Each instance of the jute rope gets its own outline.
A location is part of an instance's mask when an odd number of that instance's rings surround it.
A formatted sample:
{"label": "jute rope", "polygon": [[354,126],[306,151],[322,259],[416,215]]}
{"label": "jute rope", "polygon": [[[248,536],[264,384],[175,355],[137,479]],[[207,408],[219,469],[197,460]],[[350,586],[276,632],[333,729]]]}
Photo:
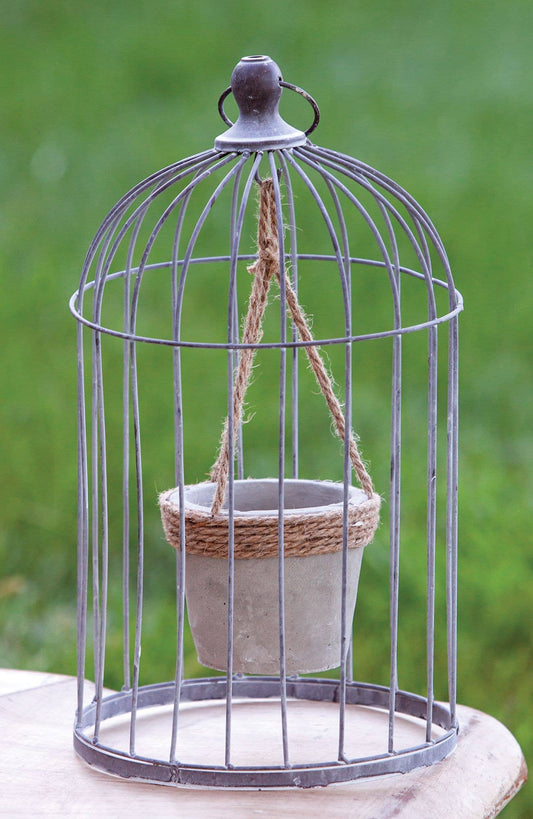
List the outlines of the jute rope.
{"label": "jute rope", "polygon": [[[256,262],[247,269],[254,279],[249,301],[242,342],[248,344],[257,344],[262,336],[261,322],[266,306],[271,279],[275,275],[281,287],[281,278],[279,260],[279,246],[274,187],[272,179],[264,179],[260,185],[260,198],[257,242],[258,252]],[[340,403],[335,394],[332,383],[317,347],[312,344],[304,348],[318,384],[325,399],[340,439],[344,441],[346,432],[345,420]],[[215,516],[219,513],[224,501],[229,470],[229,423],[227,417],[222,432],[219,455],[210,473],[211,479],[217,486],[210,513]],[[243,349],[241,354],[235,378],[233,396],[233,429],[234,439],[241,422],[244,399],[249,381],[255,353],[255,349]],[[313,338],[305,316],[287,276],[283,276],[287,303],[302,342],[312,342]],[[364,492],[370,500],[374,493],[372,482],[359,453],[354,434],[349,432],[349,452],[352,465]]]}
{"label": "jute rope", "polygon": [[[180,549],[180,515],[185,515],[185,542],[187,552],[219,558],[228,558],[229,518],[222,510],[229,473],[229,422],[226,418],[222,434],[219,454],[210,475],[213,486],[212,509],[186,506],[183,511],[173,499],[175,488],[162,493],[159,499],[164,530],[169,543]],[[261,183],[257,243],[258,247],[257,260],[247,269],[254,276],[243,333],[243,344],[257,344],[262,337],[262,318],[266,308],[271,280],[276,277],[281,287],[278,233],[273,180],[267,179]],[[306,508],[285,510],[283,518],[283,540],[285,557],[304,556],[342,550],[344,510],[342,502],[321,509]],[[258,512],[252,516],[240,514],[235,508],[233,519],[234,558],[259,558],[276,557],[279,552],[279,512]],[[380,496],[373,491],[372,482],[359,454],[355,438],[350,430],[349,452],[352,465],[367,498],[361,502],[351,497],[348,506],[348,548],[363,547],[371,542],[379,522]],[[321,357],[314,344],[304,347],[318,384],[327,403],[339,437],[344,441],[346,427],[344,415]],[[235,437],[242,418],[244,400],[250,377],[255,353],[255,349],[242,349],[234,381],[233,400],[233,433]],[[301,339],[307,342],[313,341],[311,332],[292,286],[286,276],[284,282],[287,304]]]}
{"label": "jute rope", "polygon": [[[261,324],[266,305],[272,276],[279,271],[279,251],[276,214],[273,184],[271,179],[265,179],[260,186],[260,206],[257,237],[258,255],[256,262],[247,268],[249,273],[254,276],[243,333],[242,344],[254,344],[259,342],[263,334]],[[218,514],[224,502],[229,471],[229,421],[226,417],[222,434],[219,455],[211,470],[210,478],[217,486],[211,510],[213,516]],[[233,391],[233,429],[234,439],[241,422],[245,395],[250,379],[255,350],[250,348],[241,350]]]}

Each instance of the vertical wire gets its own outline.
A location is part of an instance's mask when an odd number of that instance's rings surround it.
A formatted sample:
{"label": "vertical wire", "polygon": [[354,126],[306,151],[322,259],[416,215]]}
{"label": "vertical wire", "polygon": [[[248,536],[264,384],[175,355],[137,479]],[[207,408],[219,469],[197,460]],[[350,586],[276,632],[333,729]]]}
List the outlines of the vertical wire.
{"label": "vertical wire", "polygon": [[[181,347],[173,347],[173,370],[175,402],[174,406],[175,418],[175,477],[178,489],[178,503],[180,511],[179,526],[179,549],[176,553],[176,605],[177,609],[176,636],[176,662],[171,737],[169,757],[171,763],[176,762],[176,752],[184,659],[185,586],[186,574],[186,554],[184,485],[183,418],[181,365]],[[175,325],[176,307],[173,294],[173,331],[176,341],[179,337],[179,325]]]}
{"label": "vertical wire", "polygon": [[[130,530],[129,473],[130,439],[129,385],[130,353],[130,344],[126,339],[123,346],[123,489],[123,545],[122,591],[123,599],[123,665],[124,685],[128,690],[131,684],[130,667],[130,636],[129,619],[130,615],[129,602],[130,590],[129,575],[130,569],[129,552]],[[129,328],[128,320],[130,296],[130,268],[129,263],[126,268],[124,287],[124,329],[126,333]]]}
{"label": "vertical wire", "polygon": [[[398,608],[399,586],[400,515],[401,477],[401,463],[398,461],[397,474],[394,479],[397,483],[395,505],[395,515],[397,515],[397,527],[390,527],[391,559],[391,565],[393,569],[393,575],[391,599],[391,658],[391,674],[389,708],[389,723],[388,752],[392,753],[394,746],[394,739],[396,700],[396,695],[398,687]],[[387,207],[388,201],[378,199],[377,203],[386,225],[391,247],[395,283],[398,302],[395,308],[395,328],[401,327],[401,272],[399,252],[396,236]],[[398,438],[391,432],[398,459],[401,455],[401,426],[397,431]],[[396,353],[400,360],[401,368],[401,335],[394,338],[393,349],[398,342],[399,349]],[[397,419],[401,425],[401,395],[398,395],[399,405],[397,409]],[[392,208],[392,214],[400,217],[399,221],[403,225],[400,215]],[[393,472],[391,465],[391,488],[392,490]],[[401,369],[399,375],[399,382],[401,390]],[[393,545],[392,531],[395,532]],[[391,516],[393,514],[391,501]]]}
{"label": "vertical wire", "polygon": [[[436,529],[437,517],[437,454],[438,432],[438,327],[434,324],[428,328],[428,391],[427,396],[428,404],[427,427],[427,506],[426,557],[427,565],[426,590],[426,742],[432,742],[432,733],[434,702],[435,642]],[[437,315],[435,296],[432,285],[432,268],[431,257],[423,226],[416,215],[411,213],[425,262],[423,266],[428,294],[428,320],[433,321]]]}
{"label": "vertical wire", "polygon": [[[427,453],[427,611],[426,645],[427,681],[426,741],[431,742],[434,701],[434,665],[435,643],[435,553],[436,549],[437,453],[437,426],[438,422],[437,411],[438,381],[438,327],[434,325],[428,328],[428,430]],[[431,305],[428,306],[431,314]]]}
{"label": "vertical wire", "polygon": [[88,520],[89,516],[88,501],[87,444],[85,397],[84,355],[83,342],[83,324],[77,323],[77,377],[78,445],[78,494],[77,599],[77,710],[76,719],[78,726],[81,722],[83,709],[87,635],[88,557]]}
{"label": "vertical wire", "polygon": [[136,729],[140,667],[142,618],[143,613],[144,565],[144,521],[142,467],[140,432],[140,425],[137,370],[137,356],[135,342],[131,342],[130,358],[131,362],[131,384],[133,425],[135,456],[136,492],[137,512],[137,569],[136,592],[136,611],[132,694],[130,732],[130,755],[135,755]]}
{"label": "vertical wire", "polygon": [[[340,685],[339,740],[339,760],[345,760],[345,727],[346,705],[347,667],[348,655],[347,649],[352,644],[347,633],[347,602],[348,518],[349,490],[351,482],[351,463],[349,455],[350,433],[352,426],[352,344],[348,341],[345,345],[345,399],[344,406],[345,426],[343,491],[342,562],[341,600],[341,652]],[[346,324],[346,335],[351,336],[351,296],[348,305],[349,314]],[[350,280],[347,276],[347,289],[350,288]]]}
{"label": "vertical wire", "polygon": [[[234,242],[238,203],[239,184],[241,176],[241,170],[235,178],[232,194],[230,221],[230,247],[233,247]],[[239,480],[243,480],[244,476],[243,449],[243,425],[242,418],[237,431],[236,451],[237,459],[237,476]],[[233,343],[238,343],[239,337],[239,327],[238,294],[237,281],[235,277],[233,300],[233,316],[232,320],[233,324]],[[233,349],[233,360],[232,362],[234,373],[238,367],[240,354],[237,349]]]}
{"label": "vertical wire", "polygon": [[[227,634],[226,691],[225,716],[225,766],[231,769],[232,743],[233,669],[234,623],[234,591],[235,569],[234,544],[234,454],[235,448],[233,387],[234,373],[233,366],[234,360],[231,349],[227,350],[228,440],[228,475],[227,496],[228,518],[228,567]],[[228,300],[228,328],[227,339],[230,344],[233,338],[238,337],[238,326],[234,326],[238,318],[235,314],[235,304],[236,282],[239,248],[244,219],[252,185],[261,160],[261,155],[257,154],[253,162],[244,187],[238,214],[232,237],[230,268],[230,282]],[[248,156],[244,155],[238,169],[240,173]]]}
{"label": "vertical wire", "polygon": [[[395,724],[396,698],[398,687],[398,628],[399,582],[400,530],[401,495],[401,445],[402,395],[402,334],[393,336],[393,356],[391,419],[391,457],[389,535],[390,565],[390,664],[388,734],[388,752],[393,754]],[[395,263],[394,276],[396,285],[397,301],[395,309],[395,328],[401,327],[401,278],[398,249],[388,217],[387,224],[391,238]]]}
{"label": "vertical wire", "polygon": [[[130,655],[130,473],[130,375],[131,359],[130,352],[131,342],[125,340],[123,344],[123,476],[122,480],[123,514],[122,574],[123,616],[123,665],[124,687],[129,690],[131,686]],[[123,323],[125,334],[130,331],[129,315],[130,311],[131,284],[133,253],[137,237],[146,211],[140,213],[129,243],[124,278]]]}
{"label": "vertical wire", "polygon": [[[131,342],[126,339],[123,345],[123,482],[122,486],[123,504],[122,582],[123,608],[123,662],[124,688],[131,689],[130,647],[130,462],[130,394]],[[136,209],[136,222],[129,218],[128,223],[134,225],[129,243],[124,276],[123,323],[125,333],[132,331],[130,314],[131,306],[131,278],[134,273],[133,266],[133,255],[137,239],[145,216],[154,195],[160,188],[155,189],[141,207]]]}
{"label": "vertical wire", "polygon": [[[391,599],[390,608],[391,629],[390,648],[391,653],[389,711],[388,753],[392,753],[394,749],[396,698],[398,687],[398,628],[399,586],[400,530],[401,470],[401,456],[402,362],[402,335],[396,335],[393,340],[393,395],[391,413],[391,491],[390,530]],[[401,278],[398,247],[388,214],[382,209],[391,241],[394,261],[394,274],[398,303],[395,313],[395,327],[401,327]]]}
{"label": "vertical wire", "polygon": [[458,401],[458,318],[454,316],[449,326],[448,405],[447,443],[448,447],[447,462],[447,521],[446,526],[447,550],[447,625],[448,659],[448,682],[451,725],[457,726],[456,707],[457,663],[457,571],[458,549]]}
{"label": "vertical wire", "polygon": [[277,228],[279,251],[280,289],[280,341],[282,345],[280,349],[279,406],[278,482],[278,571],[279,617],[280,687],[281,723],[282,731],[283,761],[285,767],[290,767],[287,710],[286,626],[285,619],[285,576],[284,553],[285,464],[285,439],[287,350],[285,346],[287,339],[287,310],[285,276],[286,276],[285,263],[283,215],[275,152],[268,151],[268,156],[275,197]]}
{"label": "vertical wire", "polygon": [[[299,475],[299,384],[298,371],[299,351],[298,347],[293,347],[291,351],[291,445],[292,467],[291,474],[293,479],[297,479]],[[282,170],[289,218],[291,269],[291,279],[294,292],[298,297],[298,261],[296,221],[294,197],[289,170],[283,152],[280,151],[278,155]],[[293,342],[298,341],[298,333],[295,323],[291,321]]]}
{"label": "vertical wire", "polygon": [[[179,548],[176,552],[176,657],[171,737],[169,759],[172,764],[176,761],[176,752],[184,659],[185,586],[186,568],[185,515],[181,512],[179,522]],[[175,481],[178,488],[178,504],[180,511],[185,509],[184,487],[185,483],[184,470],[183,413],[181,364],[181,347],[174,345],[172,353],[174,396]],[[183,287],[180,292],[181,300],[178,294],[179,245],[183,224],[192,192],[192,188],[183,200],[179,212],[173,242],[171,277],[172,329],[173,341],[179,341],[181,333],[181,318]]]}
{"label": "vertical wire", "polygon": [[[348,634],[347,611],[349,500],[349,491],[351,483],[350,434],[352,427],[352,407],[353,403],[352,392],[352,343],[344,343],[345,360],[345,372],[344,376],[345,386],[344,414],[346,431],[343,449],[343,509],[342,532],[341,595],[340,671],[339,716],[339,732],[338,755],[339,761],[346,761],[345,746],[346,714],[346,702],[347,682],[354,680],[351,665],[353,661],[352,622]],[[349,338],[352,334],[351,270],[349,242],[346,223],[337,193],[330,179],[324,177],[333,201],[340,228],[343,252],[343,266],[339,271],[344,281],[347,302],[344,306],[345,320],[345,335]]]}
{"label": "vertical wire", "polygon": [[[193,190],[217,170],[234,160],[234,154],[229,154],[220,159],[219,155],[210,158],[208,162],[197,169],[194,177],[165,210],[154,227],[146,245],[138,269],[131,305],[131,327],[134,332],[141,283],[151,249],[163,225],[175,209],[188,201]],[[212,208],[225,187],[248,159],[249,154],[243,154],[238,160],[236,165],[229,171],[210,196],[195,225],[189,240],[181,267],[181,273],[177,293],[174,285],[175,312],[173,316],[173,332],[179,336],[184,289],[193,251],[200,232]],[[175,385],[179,386],[178,399],[175,406],[176,471],[181,473],[178,477],[178,491],[180,508],[184,509],[183,444],[181,389],[181,354],[177,351],[174,355],[174,375]],[[180,518],[180,554],[177,567],[178,597],[178,642],[183,636],[186,551],[185,544],[185,524],[183,514]],[[171,756],[175,755],[179,706],[181,694],[181,684],[180,677],[182,673],[183,659],[178,646],[171,746]],[[178,225],[174,240],[173,270],[177,271],[177,246],[185,211],[182,206],[178,219]],[[135,721],[138,680],[132,694],[132,718],[130,736],[130,745],[134,746],[135,738]],[[132,360],[132,387],[135,431],[136,382],[136,364]],[[138,613],[140,613],[140,606],[139,602],[142,598],[142,575],[138,580]],[[136,457],[139,492],[140,466],[140,449],[136,447]],[[139,657],[140,655],[140,622],[139,624]]]}
{"label": "vertical wire", "polygon": [[390,681],[388,753],[394,752],[394,718],[396,707],[396,696],[398,688],[398,613],[399,579],[400,521],[401,454],[401,409],[402,387],[401,381],[402,363],[402,338],[400,334],[393,337],[392,403],[391,410],[391,468],[390,491]]}
{"label": "vertical wire", "polygon": [[[91,457],[92,509],[91,529],[92,539],[93,628],[95,696],[96,707],[93,740],[97,743],[100,729],[104,668],[107,594],[107,526],[106,472],[105,453],[105,428],[103,416],[103,398],[101,336],[100,331],[94,331],[92,337],[91,433],[92,439]],[[117,216],[111,224],[99,253],[95,272],[92,315],[94,321],[99,321],[101,310],[101,296],[105,279],[105,255],[118,221]],[[102,532],[100,541],[100,519],[102,523]],[[100,557],[100,546],[103,552]]]}
{"label": "vertical wire", "polygon": [[[228,768],[232,767],[231,759],[232,753],[232,711],[233,689],[232,685],[233,673],[234,619],[234,581],[235,569],[234,546],[234,421],[233,394],[233,356],[231,350],[227,351],[227,383],[228,405],[228,471],[227,497],[228,511],[228,567],[227,641],[226,682],[225,735],[225,766]],[[228,338],[233,337],[235,330],[233,326],[234,312],[234,304],[232,298],[229,309]],[[236,273],[232,269],[233,277]],[[232,267],[234,262],[232,258]]]}
{"label": "vertical wire", "polygon": [[100,652],[99,645],[100,623],[100,590],[99,527],[98,446],[98,434],[99,436],[97,409],[97,387],[96,383],[97,359],[96,349],[100,342],[99,331],[94,331],[92,338],[92,380],[91,403],[91,558],[92,580],[93,614],[93,641],[94,649],[93,653],[94,675],[95,683],[99,677],[99,666]]}
{"label": "vertical wire", "polygon": [[104,677],[107,618],[108,579],[109,563],[108,518],[106,441],[104,405],[102,358],[101,336],[98,332],[98,343],[95,350],[96,378],[95,388],[98,431],[98,451],[100,488],[101,498],[100,504],[101,522],[101,567],[100,610],[98,644],[98,674],[96,680],[96,706],[94,736],[97,741],[100,728]]}

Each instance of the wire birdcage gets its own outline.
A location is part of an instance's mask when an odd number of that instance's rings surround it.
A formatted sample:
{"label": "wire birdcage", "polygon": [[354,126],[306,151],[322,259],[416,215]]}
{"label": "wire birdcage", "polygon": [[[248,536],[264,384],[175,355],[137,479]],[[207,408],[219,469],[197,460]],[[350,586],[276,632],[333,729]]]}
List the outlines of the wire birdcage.
{"label": "wire birdcage", "polygon": [[[214,148],[170,165],[130,190],[107,215],[88,250],[79,287],[69,303],[78,327],[78,702],[74,738],[76,752],[91,765],[113,774],[151,782],[223,787],[307,787],[408,770],[443,759],[457,743],[456,678],[458,315],[463,308],[441,240],[425,212],[402,187],[361,161],[313,144],[308,137],[319,122],[318,106],[306,92],[282,80],[278,66],[267,56],[243,57],[218,105],[228,130],[216,139]],[[376,575],[385,567],[390,623],[367,628],[355,612],[359,571],[363,599],[366,546]],[[417,589],[420,617],[402,629],[400,563],[423,550],[426,576]],[[305,133],[286,124],[277,110],[283,87],[303,95],[313,107],[314,121]],[[405,638],[420,646],[426,687],[418,694],[401,689],[401,643]],[[367,641],[388,656],[389,676],[381,684],[357,681],[359,648]],[[164,625],[150,621],[150,603],[174,588],[176,604]],[[206,676],[186,678],[186,653],[191,631]],[[375,492],[351,426],[357,430],[383,496]],[[169,670],[162,683],[153,679],[154,657],[163,653]],[[224,100],[232,91],[240,112],[234,126],[224,111]],[[222,425],[220,453],[208,481],[204,477],[216,453]],[[255,190],[261,191],[258,218]]]}

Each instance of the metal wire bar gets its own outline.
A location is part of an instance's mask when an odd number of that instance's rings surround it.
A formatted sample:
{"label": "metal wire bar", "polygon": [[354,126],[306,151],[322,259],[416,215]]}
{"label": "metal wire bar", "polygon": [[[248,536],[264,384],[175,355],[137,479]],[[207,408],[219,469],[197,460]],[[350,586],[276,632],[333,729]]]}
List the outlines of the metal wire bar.
{"label": "metal wire bar", "polygon": [[[99,466],[99,437],[101,429],[99,422],[98,407],[98,387],[96,378],[98,349],[100,342],[100,335],[96,332],[93,337],[92,354],[92,370],[93,374],[92,389],[91,428],[92,433],[91,472],[92,495],[91,506],[91,541],[92,575],[93,615],[94,676],[95,682],[100,679],[100,665],[101,653],[100,646],[101,624],[100,560],[99,551],[99,486],[98,482]],[[98,696],[98,689],[95,695]],[[99,722],[97,718],[97,728]]]}
{"label": "metal wire bar", "polygon": [[[286,349],[281,346],[280,353],[279,382],[279,432],[278,455],[278,579],[279,601],[279,648],[280,670],[280,695],[282,742],[284,766],[290,767],[288,732],[286,681],[287,681],[286,646],[285,593],[284,511],[285,507],[285,430],[286,408]],[[274,152],[268,152],[269,165],[274,189],[279,252],[280,320],[280,340],[282,344],[286,341],[287,319],[286,278],[282,204],[275,156]]]}
{"label": "metal wire bar", "polygon": [[89,528],[88,476],[87,455],[87,432],[85,402],[84,341],[83,325],[77,323],[77,414],[78,436],[78,527],[77,568],[77,704],[76,721],[79,725],[83,709],[85,671],[87,644],[87,602],[88,592]]}
{"label": "metal wire bar", "polygon": [[432,716],[434,700],[434,664],[435,642],[435,564],[437,504],[437,421],[438,371],[438,332],[436,327],[430,327],[428,331],[428,416],[427,421],[428,429],[427,452],[427,589],[426,616],[426,660],[427,702],[426,740],[431,741]]}
{"label": "metal wire bar", "polygon": [[400,526],[401,472],[401,426],[402,404],[402,336],[395,336],[393,342],[392,385],[391,427],[391,468],[390,491],[390,656],[389,732],[388,741],[388,753],[394,753],[394,719],[396,708],[396,697],[398,689],[398,610],[399,588]]}
{"label": "metal wire bar", "polygon": [[457,668],[457,575],[458,553],[458,343],[458,322],[455,317],[449,324],[448,377],[448,410],[447,433],[448,448],[447,467],[446,551],[447,555],[447,629],[448,661],[448,690],[452,723],[456,726]]}
{"label": "metal wire bar", "polygon": [[[230,221],[230,247],[234,248],[236,239],[235,233],[237,216],[239,187],[243,166],[236,175],[233,186]],[[243,438],[242,419],[238,426],[236,443],[237,465],[237,476],[239,480],[244,479],[243,446]],[[238,342],[239,340],[238,329],[239,323],[237,278],[235,282],[233,304],[233,320],[234,335],[231,341]],[[236,349],[232,350],[233,360],[232,365],[235,373],[238,367],[240,354]]]}
{"label": "metal wire bar", "polygon": [[[341,609],[340,654],[339,662],[340,676],[338,753],[338,761],[345,761],[346,687],[352,673],[351,669],[352,623],[348,632],[347,615],[347,602],[348,516],[349,490],[351,482],[351,465],[349,447],[349,436],[345,436],[343,459],[343,505],[341,583]],[[325,177],[326,184],[334,205],[340,229],[343,253],[343,267],[339,272],[344,278],[348,302],[345,306],[345,332],[348,337],[352,334],[352,311],[350,255],[349,242],[346,223],[337,193],[329,178]],[[348,343],[345,347],[345,365],[344,382],[345,386],[344,413],[346,428],[352,430],[352,345]]]}
{"label": "metal wire bar", "polygon": [[[99,335],[95,338],[94,348],[93,401],[95,401],[93,408],[93,418],[98,430],[98,447],[95,451],[96,459],[93,465],[93,478],[95,489],[99,480],[100,488],[101,539],[101,579],[100,594],[98,604],[98,628],[95,643],[95,681],[97,705],[97,711],[95,725],[95,736],[98,737],[100,724],[100,705],[102,696],[104,676],[107,617],[107,609],[109,554],[107,475],[106,437],[104,405],[101,339]],[[94,530],[97,534],[99,528],[98,505],[98,498],[95,499],[96,517]],[[98,534],[93,545],[95,557],[98,564]],[[95,588],[95,594],[98,594],[98,581]]]}
{"label": "metal wire bar", "polygon": [[[177,610],[176,635],[176,663],[174,687],[174,697],[169,758],[171,762],[176,760],[176,751],[184,662],[185,589],[186,577],[186,552],[185,517],[181,514],[179,533],[180,547],[176,555],[176,606]],[[176,415],[175,426],[175,465],[180,509],[184,509],[184,477],[182,401],[181,356],[181,349],[175,348],[173,357],[175,396],[175,411]]]}
{"label": "metal wire bar", "polygon": [[[137,570],[136,593],[136,611],[133,666],[131,718],[130,727],[130,754],[135,755],[137,709],[140,668],[144,581],[144,520],[143,497],[142,462],[141,449],[137,362],[136,347],[132,344],[131,357],[131,386],[133,427],[135,454],[136,499],[137,509]],[[131,316],[133,324],[135,316]]]}
{"label": "metal wire bar", "polygon": [[[181,515],[179,533],[180,547],[176,555],[176,661],[174,687],[174,696],[169,758],[172,763],[176,760],[176,751],[181,690],[183,676],[184,658],[185,589],[186,569],[185,518]],[[178,487],[179,508],[184,509],[184,482],[183,419],[181,365],[181,348],[175,347],[173,351],[174,417],[175,471],[175,480]],[[181,310],[178,309],[178,294],[179,244],[185,216],[193,189],[191,188],[187,196],[183,198],[178,215],[173,241],[171,278],[172,322],[173,339],[179,339],[180,335]]]}
{"label": "metal wire bar", "polygon": [[[232,353],[228,350],[227,375],[228,409],[228,454],[229,470],[227,488],[228,518],[228,560],[227,564],[228,576],[227,617],[227,646],[226,675],[227,687],[225,725],[225,764],[227,768],[231,767],[232,737],[232,717],[233,695],[232,685],[233,677],[234,623],[234,578],[235,574],[234,549],[234,421],[233,394],[233,368]],[[232,326],[229,331],[229,335],[235,334]],[[230,305],[230,316],[233,315],[232,305]]]}
{"label": "metal wire bar", "polygon": [[[298,263],[296,219],[294,197],[291,178],[284,155],[281,150],[277,155],[280,163],[285,188],[288,213],[288,222],[290,241],[290,254],[291,284],[294,292],[298,297]],[[291,438],[292,478],[296,479],[299,474],[299,408],[298,347],[293,347],[291,351]],[[293,342],[298,340],[298,332],[294,320],[291,319],[292,337]]]}
{"label": "metal wire bar", "polygon": [[[129,474],[130,466],[130,379],[131,357],[131,342],[125,339],[123,347],[123,503],[123,575],[122,579],[123,599],[123,664],[124,684],[125,688],[131,688],[130,655],[130,478]],[[130,324],[131,274],[135,245],[145,212],[143,210],[135,224],[128,246],[128,250],[124,280],[124,290],[123,305],[124,315],[123,319],[125,332],[131,332]]]}
{"label": "metal wire bar", "polygon": [[[228,515],[228,587],[227,610],[227,658],[226,673],[227,689],[225,723],[225,766],[231,767],[232,709],[233,702],[232,693],[233,671],[234,621],[234,577],[235,569],[234,546],[234,417],[233,380],[234,376],[232,351],[228,347],[227,360],[227,396],[228,408],[227,412],[228,434],[228,476],[227,493]],[[230,277],[228,301],[228,328],[227,337],[229,342],[239,335],[238,317],[235,313],[237,267],[239,259],[238,252],[246,210],[252,186],[258,170],[261,158],[258,154],[253,162],[244,186],[236,223],[233,231],[230,261]]]}
{"label": "metal wire bar", "polygon": [[[348,509],[352,467],[350,456],[350,435],[346,434],[344,438],[343,489],[342,559],[341,580],[341,627],[340,644],[341,648],[339,720],[339,760],[344,761],[346,757],[345,750],[345,725],[348,648],[350,643],[348,636],[347,611],[348,531]],[[352,430],[352,344],[345,344],[345,389],[344,412],[346,430]],[[351,292],[349,271],[344,270],[344,275],[346,279],[346,287],[349,299],[346,312],[346,334],[350,336],[352,331],[351,312]],[[341,221],[345,251],[345,258],[349,256],[349,251],[344,220]],[[353,628],[350,622],[350,635]]]}
{"label": "metal wire bar", "polygon": [[[123,671],[124,687],[130,688],[131,684],[130,663],[130,561],[129,557],[130,547],[130,507],[129,484],[130,454],[130,406],[129,401],[130,381],[130,350],[131,342],[124,341],[123,348],[123,484],[122,488],[123,506],[122,577],[123,611]],[[125,317],[127,317],[129,306],[130,289],[129,285],[130,277],[126,275],[124,290],[124,307]]]}

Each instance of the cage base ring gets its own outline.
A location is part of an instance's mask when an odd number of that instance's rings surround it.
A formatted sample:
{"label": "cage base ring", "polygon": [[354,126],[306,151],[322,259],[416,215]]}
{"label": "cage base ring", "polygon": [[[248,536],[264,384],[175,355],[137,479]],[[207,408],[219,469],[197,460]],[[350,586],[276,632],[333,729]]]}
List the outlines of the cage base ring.
{"label": "cage base ring", "polygon": [[[109,746],[91,736],[96,714],[97,703],[93,702],[85,708],[74,730],[74,746],[77,753],[86,763],[109,774],[145,782],[170,785],[227,788],[278,788],[323,786],[381,774],[405,773],[419,767],[428,766],[445,758],[456,746],[458,727],[454,725],[448,707],[434,702],[432,710],[432,726],[443,730],[438,738],[399,750],[351,759],[285,765],[204,765],[159,759],[136,755]],[[337,679],[295,678],[286,681],[287,699],[336,705],[341,698],[341,685]],[[346,706],[365,706],[381,713],[384,720],[388,720],[391,694],[388,687],[350,681],[346,685]],[[276,677],[236,677],[231,682],[233,700],[278,700],[280,693],[280,679]],[[227,692],[227,677],[188,679],[182,684],[181,703],[196,703],[225,700]],[[137,709],[173,705],[175,698],[175,683],[171,682],[140,687],[138,691]],[[394,717],[414,718],[426,722],[428,703],[424,697],[403,691],[396,691]],[[111,718],[131,714],[132,694],[131,689],[107,696],[101,700],[101,728]]]}

